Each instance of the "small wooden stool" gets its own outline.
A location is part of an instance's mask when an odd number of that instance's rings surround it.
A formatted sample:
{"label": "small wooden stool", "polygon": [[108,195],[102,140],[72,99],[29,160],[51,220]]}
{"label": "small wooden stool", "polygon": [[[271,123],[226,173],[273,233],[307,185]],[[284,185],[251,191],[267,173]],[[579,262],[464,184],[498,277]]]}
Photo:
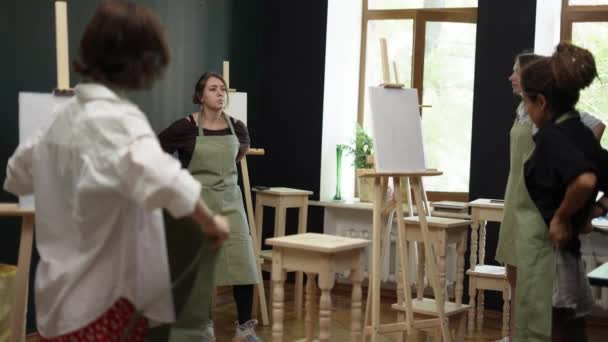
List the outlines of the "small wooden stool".
{"label": "small wooden stool", "polygon": [[500,202],[495,202],[489,199],[478,199],[469,203],[471,210],[471,241],[470,268],[466,273],[469,277],[469,288],[470,304],[473,309],[469,312],[468,323],[468,331],[471,332],[475,325],[475,314],[477,314],[477,329],[482,330],[484,311],[484,290],[500,291],[504,301],[502,323],[502,335],[507,336],[509,332],[510,288],[506,276],[506,271],[504,267],[500,266],[491,266],[485,265],[485,255],[486,223],[489,221],[498,222],[502,222],[504,207],[504,203]]}
{"label": "small wooden stool", "polygon": [[[509,331],[510,299],[510,287],[506,277],[505,267],[500,266],[482,265],[477,265],[474,269],[470,269],[466,273],[469,277],[469,293],[471,300],[470,302],[473,308],[469,314],[468,330],[472,331],[475,323],[473,318],[475,314],[475,295],[477,291],[483,295],[483,290],[489,290],[502,292],[503,301],[502,336],[508,336]],[[482,296],[480,301],[477,305],[477,329],[481,331],[483,323],[483,312],[484,308]]]}
{"label": "small wooden stool", "polygon": [[[464,342],[466,325],[467,312],[472,308],[468,305],[458,304],[451,302],[445,302],[445,314],[448,319],[449,328],[453,340],[459,342]],[[416,316],[422,319],[434,318],[438,316],[436,304],[435,300],[427,298],[415,299],[412,302],[413,310]],[[435,327],[430,329],[420,329],[423,336],[419,336],[419,338],[424,338],[424,335],[432,337],[434,341],[441,341],[441,335],[439,330]],[[405,306],[397,303],[390,306],[395,310],[405,312]]]}
{"label": "small wooden stool", "polygon": [[[430,239],[435,243],[438,266],[439,283],[444,292],[444,298],[448,298],[446,290],[446,263],[448,244],[456,243],[457,257],[455,303],[445,301],[444,310],[453,341],[464,342],[466,316],[471,307],[462,303],[464,272],[464,259],[466,248],[466,241],[468,229],[471,221],[467,220],[427,216],[426,219],[429,230]],[[423,318],[438,317],[437,305],[434,299],[423,298],[425,267],[425,255],[423,239],[420,224],[420,217],[405,217],[403,220],[405,228],[405,237],[408,242],[416,242],[418,246],[417,298],[412,301],[413,313]],[[441,339],[440,331],[435,328],[429,330],[421,329],[422,334]],[[405,312],[405,305],[399,303],[391,305],[393,309]]]}
{"label": "small wooden stool", "polygon": [[[472,221],[467,220],[427,216],[426,218],[429,229],[431,240],[435,242],[437,250],[439,279],[440,285],[444,292],[445,297],[447,300],[446,283],[446,263],[448,247],[449,244],[455,243],[457,252],[455,290],[455,304],[462,304],[464,273],[464,261],[468,228]],[[405,229],[405,233],[407,241],[415,241],[418,246],[417,299],[421,300],[423,298],[425,267],[425,258],[423,238],[420,226],[420,217],[404,217]]]}
{"label": "small wooden stool", "polygon": [[361,320],[362,316],[361,288],[362,268],[362,257],[364,249],[371,241],[321,234],[307,233],[267,239],[266,243],[273,246],[273,264],[272,279],[273,283],[272,342],[279,342],[283,341],[284,295],[284,284],[286,271],[299,271],[307,273],[306,337],[305,341],[313,341],[314,329],[313,317],[314,297],[314,277],[318,274],[321,292],[319,316],[319,323],[320,327],[319,336],[320,341],[330,341],[331,307],[331,297],[330,292],[334,285],[336,272],[350,270],[352,283],[351,316],[351,341],[358,341],[362,332]]}
{"label": "small wooden stool", "polygon": [[[261,250],[261,246],[263,226],[263,206],[275,208],[274,229],[274,237],[280,237],[285,236],[286,209],[291,208],[299,208],[298,234],[306,233],[308,209],[308,197],[314,193],[310,191],[281,187],[276,187],[265,190],[252,189],[256,192],[255,215],[255,223],[257,231],[259,245],[256,246],[258,253],[263,260],[262,265],[262,271],[273,272],[269,265],[272,259],[272,250]],[[295,302],[297,317],[302,318],[303,296],[303,273],[298,271],[296,275],[295,292]],[[273,301],[271,296],[270,301]]]}

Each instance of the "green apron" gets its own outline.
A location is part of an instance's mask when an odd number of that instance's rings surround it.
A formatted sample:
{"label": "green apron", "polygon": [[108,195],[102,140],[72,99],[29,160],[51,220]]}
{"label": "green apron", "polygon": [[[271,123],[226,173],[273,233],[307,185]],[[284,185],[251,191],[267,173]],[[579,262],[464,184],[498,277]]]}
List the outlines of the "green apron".
{"label": "green apron", "polygon": [[259,280],[254,253],[253,245],[247,221],[241,192],[238,182],[238,174],[236,160],[240,146],[231,121],[227,115],[223,114],[228,124],[232,134],[221,136],[204,136],[203,129],[199,127],[199,135],[189,168],[190,172],[202,183],[202,197],[211,210],[227,217],[231,228],[229,240],[225,241],[219,252],[216,265],[215,280],[216,286],[257,284]]}
{"label": "green apron", "polygon": [[554,251],[549,235],[548,228],[534,203],[530,197],[525,184],[524,173],[524,164],[534,149],[534,143],[532,139],[532,124],[530,120],[522,122],[517,118],[510,132],[511,150],[511,163],[505,198],[504,218],[500,228],[496,260],[517,267],[517,288],[515,301],[516,311],[513,341],[549,341],[551,332],[552,294],[555,273]]}
{"label": "green apron", "polygon": [[[238,181],[238,174],[235,160],[240,146],[230,119],[224,114],[232,134],[223,136],[205,136],[202,127],[199,126],[199,134],[188,170],[202,185],[202,199],[213,212],[227,217],[231,228],[230,237],[224,243],[213,260],[201,259],[194,284],[182,310],[178,312],[177,320],[172,327],[170,341],[175,342],[189,341],[201,342],[203,330],[207,323],[210,305],[215,286],[256,284],[259,280],[254,256],[253,245],[249,231]],[[177,309],[182,303],[177,299],[184,298],[180,295],[174,295]],[[174,244],[172,249],[181,248],[181,244]],[[182,243],[189,244],[188,240]]]}
{"label": "green apron", "polygon": [[522,121],[516,118],[510,132],[510,169],[505,194],[505,203],[503,220],[500,226],[498,244],[496,254],[496,260],[507,265],[517,266],[517,257],[514,252],[514,248],[516,244],[518,228],[528,225],[528,218],[523,215],[526,211],[536,210],[536,206],[531,201],[527,193],[523,172],[524,163],[534,148],[534,143],[532,139],[532,130],[533,126],[530,120]]}

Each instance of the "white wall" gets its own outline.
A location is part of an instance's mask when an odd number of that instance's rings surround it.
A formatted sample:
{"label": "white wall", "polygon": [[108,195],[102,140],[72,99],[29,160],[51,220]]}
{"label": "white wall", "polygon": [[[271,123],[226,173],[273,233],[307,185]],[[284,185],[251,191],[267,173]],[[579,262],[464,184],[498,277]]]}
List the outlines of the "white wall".
{"label": "white wall", "polygon": [[[350,144],[354,137],[357,114],[361,28],[362,5],[361,0],[328,0],[328,14],[326,51],[322,148],[320,200],[328,200],[334,197],[336,184],[336,144]],[[342,198],[352,199],[354,192],[354,169],[352,165],[352,158],[343,155],[342,164],[342,177],[341,186]]]}

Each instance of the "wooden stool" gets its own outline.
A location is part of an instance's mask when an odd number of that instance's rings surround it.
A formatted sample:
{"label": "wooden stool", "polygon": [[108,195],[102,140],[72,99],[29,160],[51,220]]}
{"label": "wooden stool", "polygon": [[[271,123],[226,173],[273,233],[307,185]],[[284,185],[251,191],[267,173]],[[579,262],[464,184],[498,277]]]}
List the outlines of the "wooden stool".
{"label": "wooden stool", "polygon": [[[429,230],[430,239],[435,242],[436,252],[438,259],[438,271],[440,287],[444,292],[444,298],[448,298],[446,290],[446,260],[448,245],[452,243],[456,243],[457,257],[455,303],[445,301],[444,308],[453,341],[464,341],[466,316],[471,307],[462,303],[464,272],[464,256],[466,249],[466,241],[468,229],[471,221],[467,220],[426,216],[426,220]],[[434,299],[423,298],[425,267],[425,259],[424,242],[420,225],[420,217],[404,217],[405,235],[408,242],[416,242],[418,246],[417,298],[412,303],[413,312],[421,318],[432,317],[438,317],[436,303]],[[421,329],[422,334],[441,338],[437,328],[428,330]],[[404,312],[406,307],[401,303],[393,304],[392,308]]]}
{"label": "wooden stool", "polygon": [[505,268],[500,266],[482,265],[477,265],[474,270],[468,270],[466,274],[469,276],[469,294],[471,299],[470,303],[473,308],[469,314],[469,319],[468,330],[472,331],[475,323],[474,319],[475,313],[475,295],[478,290],[481,298],[477,304],[477,329],[481,331],[483,323],[483,312],[484,308],[483,301],[483,290],[489,290],[502,292],[503,300],[502,335],[507,336],[509,332],[510,296],[510,287],[506,277]]}
{"label": "wooden stool", "polygon": [[[261,250],[261,246],[263,225],[263,207],[266,206],[275,208],[274,229],[274,237],[280,237],[285,236],[286,209],[291,208],[299,208],[298,234],[302,234],[306,232],[308,207],[308,197],[314,193],[310,191],[280,187],[263,190],[252,189],[256,194],[255,217],[255,221],[258,237],[258,246],[256,246],[258,253],[263,260],[262,269],[269,272],[273,272],[269,265],[272,259],[272,250]],[[302,318],[303,296],[303,273],[298,271],[296,275],[295,296],[296,313],[298,318]]]}
{"label": "wooden stool", "polygon": [[[464,259],[466,248],[466,243],[468,228],[472,221],[467,220],[427,216],[426,218],[429,230],[431,240],[435,242],[438,261],[438,271],[440,287],[444,292],[445,298],[447,298],[446,285],[446,259],[449,244],[455,243],[457,254],[456,270],[455,303],[458,305],[462,304],[464,273]],[[417,294],[418,301],[423,298],[425,268],[424,242],[420,226],[420,217],[404,217],[406,240],[417,242],[418,250]]]}
{"label": "wooden stool", "polygon": [[321,292],[319,316],[319,341],[330,341],[331,307],[331,297],[330,293],[335,281],[335,274],[349,269],[353,287],[351,303],[351,341],[358,341],[362,331],[361,325],[362,309],[361,297],[362,260],[363,250],[371,241],[336,236],[311,233],[266,239],[266,243],[273,246],[272,271],[273,290],[272,335],[272,342],[281,342],[283,338],[284,296],[284,283],[286,271],[299,271],[307,273],[306,324],[306,341],[313,341],[314,329],[312,308],[314,307],[314,277],[318,274]]}
{"label": "wooden stool", "polygon": [[[490,266],[484,265],[485,261],[485,253],[486,223],[489,221],[502,222],[504,207],[504,203],[500,202],[494,202],[488,199],[478,199],[468,204],[471,208],[471,217],[472,221],[471,228],[471,241],[470,268],[466,273],[469,277],[469,288],[470,304],[474,310],[469,310],[468,325],[468,331],[470,332],[474,329],[475,323],[475,314],[477,311],[477,329],[481,329],[483,324],[484,304],[484,290],[489,290],[500,291],[504,300],[502,326],[502,335],[507,336],[509,332],[510,288],[506,276],[505,268],[501,266]],[[478,230],[479,232],[479,249],[478,246]]]}
{"label": "wooden stool", "polygon": [[[452,340],[459,342],[464,342],[466,325],[467,312],[472,308],[468,305],[458,304],[451,302],[445,302],[445,314],[448,319],[449,331],[450,329]],[[423,319],[434,318],[438,316],[436,304],[433,299],[424,298],[422,299],[416,299],[412,301],[413,309],[416,318]],[[431,329],[420,329],[423,336],[418,335],[423,341],[425,336],[432,337],[436,341],[441,341],[441,335],[439,330],[435,327]],[[392,305],[393,309],[404,312],[405,310],[405,306],[398,303]]]}

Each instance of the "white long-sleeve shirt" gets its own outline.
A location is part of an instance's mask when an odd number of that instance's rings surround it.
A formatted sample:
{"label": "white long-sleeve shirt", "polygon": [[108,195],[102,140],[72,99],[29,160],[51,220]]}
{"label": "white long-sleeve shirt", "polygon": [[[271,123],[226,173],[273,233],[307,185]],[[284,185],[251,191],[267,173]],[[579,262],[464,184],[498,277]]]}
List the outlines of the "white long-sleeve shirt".
{"label": "white long-sleeve shirt", "polygon": [[133,104],[102,85],[92,83],[77,85],[76,96],[58,110],[50,126],[28,141],[19,146],[9,161],[4,188],[15,195],[35,194],[36,220],[36,240],[41,259],[36,274],[35,293],[38,329],[43,337],[53,337],[73,331],[95,320],[120,297],[127,298],[153,322],[171,322],[174,318],[163,222],[160,208],[167,208],[176,218],[190,214],[200,196],[200,184],[169,155],[163,152],[145,115]]}

